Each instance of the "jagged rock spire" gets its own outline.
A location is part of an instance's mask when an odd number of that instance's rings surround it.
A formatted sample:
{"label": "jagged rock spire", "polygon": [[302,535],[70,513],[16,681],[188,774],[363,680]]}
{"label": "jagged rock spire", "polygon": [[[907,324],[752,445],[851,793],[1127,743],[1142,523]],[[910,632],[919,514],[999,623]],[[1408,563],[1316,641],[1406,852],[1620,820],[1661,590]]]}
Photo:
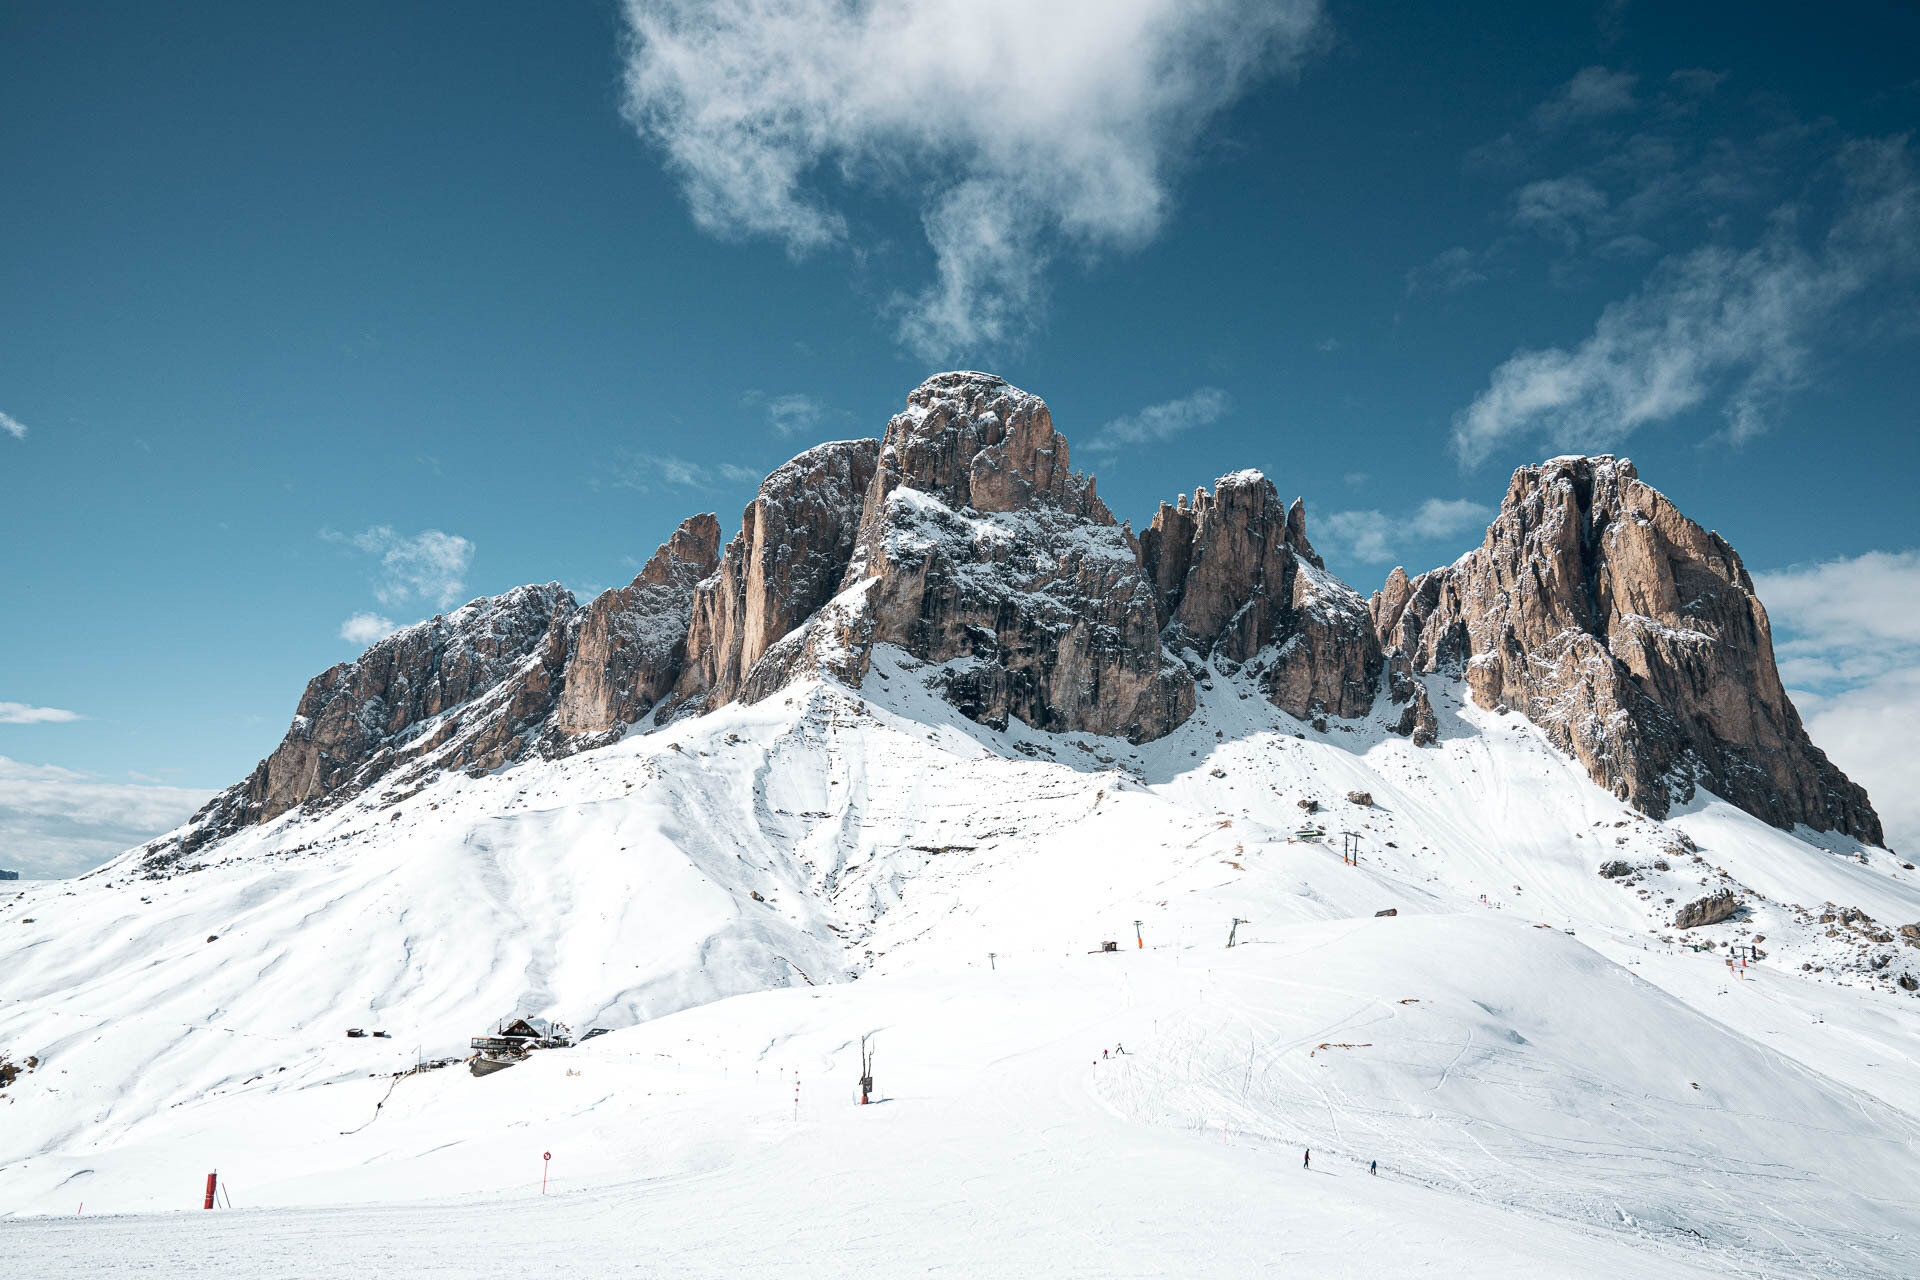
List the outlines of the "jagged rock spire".
{"label": "jagged rock spire", "polygon": [[1459,671],[1482,706],[1507,705],[1529,716],[1621,799],[1659,817],[1702,786],[1780,827],[1801,823],[1879,843],[1883,830],[1866,796],[1811,743],[1777,673],[1766,612],[1738,555],[1724,539],[1686,518],[1664,496],[1641,481],[1631,462],[1610,456],[1558,458],[1515,472],[1502,507],[1480,547],[1451,566],[1411,579],[1397,569],[1371,603],[1381,644],[1405,650],[1420,671]]}

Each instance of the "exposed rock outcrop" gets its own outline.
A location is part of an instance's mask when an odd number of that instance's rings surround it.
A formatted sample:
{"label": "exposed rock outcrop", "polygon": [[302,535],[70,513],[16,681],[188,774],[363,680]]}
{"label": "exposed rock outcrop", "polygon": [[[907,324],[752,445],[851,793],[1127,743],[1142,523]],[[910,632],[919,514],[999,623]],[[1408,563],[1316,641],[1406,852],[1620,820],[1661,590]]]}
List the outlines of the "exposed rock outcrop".
{"label": "exposed rock outcrop", "polygon": [[404,630],[311,681],[284,741],[246,780],[222,793],[155,857],[179,857],[203,842],[302,806],[323,807],[379,784],[398,797],[437,769],[494,769],[528,754],[562,754],[606,744],[639,719],[765,698],[796,679],[820,674],[857,686],[867,677],[875,644],[890,644],[939,669],[931,675],[962,713],[989,725],[1160,738],[1193,714],[1196,680],[1209,662],[1250,673],[1271,703],[1326,733],[1329,717],[1368,717],[1384,682],[1387,727],[1428,746],[1441,730],[1429,689],[1462,678],[1480,706],[1522,712],[1617,796],[1658,817],[1702,786],[1779,826],[1803,823],[1878,843],[1882,828],[1865,795],[1811,745],[1775,669],[1767,619],[1738,556],[1612,457],[1563,458],[1519,470],[1482,545],[1450,566],[1413,578],[1397,567],[1369,603],[1331,575],[1307,538],[1305,510],[1257,471],[1239,471],[1160,510],[1140,540],[1112,517],[1039,399],[988,373],[941,373],[912,392],[881,438],[820,444],[767,476],[726,549],[712,514],[687,519],[629,586],[603,593],[584,610],[560,586],[523,587]]}
{"label": "exposed rock outcrop", "polygon": [[580,615],[561,692],[552,719],[551,749],[561,751],[595,745],[643,717],[679,680],[687,653],[689,620],[697,588],[718,567],[721,529],[714,514],[690,516],[654,554],[629,586],[603,592]]}
{"label": "exposed rock outcrop", "polygon": [[359,793],[405,765],[426,764],[433,768],[495,768],[519,756],[555,704],[566,665],[577,601],[559,584],[520,587],[501,596],[478,599],[449,614],[404,629],[375,644],[354,661],[338,664],[309,682],[284,741],[245,780],[217,796],[195,816],[179,852],[248,825],[268,821],[297,806]]}
{"label": "exposed rock outcrop", "polygon": [[743,514],[741,530],[727,546],[717,574],[699,587],[686,642],[687,662],[676,692],[702,706],[718,706],[739,696],[746,677],[768,648],[806,621],[838,591],[852,553],[879,452],[879,440],[867,439],[824,444],[806,451],[769,475]]}
{"label": "exposed rock outcrop", "polygon": [[1742,904],[1731,891],[1723,890],[1712,895],[1700,898],[1682,907],[1675,917],[1674,928],[1689,929],[1721,922],[1732,918],[1739,910]]}
{"label": "exposed rock outcrop", "polygon": [[1482,707],[1510,706],[1526,715],[1621,799],[1658,817],[1702,786],[1778,826],[1803,823],[1879,843],[1882,827],[1866,796],[1812,745],[1777,675],[1766,614],[1739,557],[1723,539],[1687,519],[1623,459],[1564,457],[1518,471],[1482,546],[1452,565],[1409,581],[1398,569],[1372,601],[1373,622],[1383,646],[1404,650],[1419,671],[1457,671]]}
{"label": "exposed rock outcrop", "polygon": [[856,551],[846,574],[847,607],[832,619],[833,643],[811,634],[802,645],[857,678],[871,644],[891,643],[930,663],[952,663],[947,694],[965,714],[990,725],[1015,717],[1035,727],[1156,738],[1184,720],[1193,710],[1193,681],[1183,667],[1162,657],[1155,597],[1130,534],[1116,524],[1089,479],[1070,471],[1067,440],[1055,431],[1045,403],[990,374],[963,372],[937,375],[911,393],[906,409],[889,422],[864,508]]}
{"label": "exposed rock outcrop", "polygon": [[1220,478],[1211,494],[1199,488],[1190,507],[1183,494],[1176,505],[1163,504],[1141,541],[1141,562],[1154,586],[1168,647],[1257,665],[1261,686],[1275,705],[1302,720],[1325,713],[1355,719],[1371,712],[1382,657],[1365,600],[1329,573],[1307,540],[1303,501],[1284,508],[1270,479],[1251,469]]}

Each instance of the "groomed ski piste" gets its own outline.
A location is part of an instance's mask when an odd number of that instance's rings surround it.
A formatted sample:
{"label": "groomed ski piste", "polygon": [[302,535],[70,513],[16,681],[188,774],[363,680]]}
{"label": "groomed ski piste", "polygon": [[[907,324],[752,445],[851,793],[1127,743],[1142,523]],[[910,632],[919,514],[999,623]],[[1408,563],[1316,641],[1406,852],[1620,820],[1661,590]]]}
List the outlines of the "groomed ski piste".
{"label": "groomed ski piste", "polygon": [[[1895,984],[1916,950],[1866,945],[1824,907],[1855,907],[1883,927],[1920,920],[1920,883],[1896,855],[1826,836],[1778,831],[1706,794],[1662,823],[1628,811],[1521,718],[1472,707],[1455,681],[1430,679],[1441,741],[1420,749],[1369,720],[1317,730],[1271,708],[1244,676],[1215,671],[1190,722],[1153,744],[972,724],[938,695],[941,670],[881,648],[861,690],[815,680],[581,754],[281,818],[200,851],[205,868],[144,876],[133,854],[75,881],[28,884],[0,899],[0,1054],[39,1060],[0,1095],[0,1252],[18,1275],[951,1275],[1908,1276],[1920,1274],[1920,1002]],[[460,1065],[401,1075],[522,1014],[612,1033],[480,1079]],[[1746,903],[1735,919],[1680,933],[1673,912],[1723,886]],[[873,1106],[857,1099],[861,1036],[875,1044]],[[222,1209],[201,1210],[206,1174],[219,1170]],[[1728,945],[1759,946],[1763,960],[1728,965]]]}

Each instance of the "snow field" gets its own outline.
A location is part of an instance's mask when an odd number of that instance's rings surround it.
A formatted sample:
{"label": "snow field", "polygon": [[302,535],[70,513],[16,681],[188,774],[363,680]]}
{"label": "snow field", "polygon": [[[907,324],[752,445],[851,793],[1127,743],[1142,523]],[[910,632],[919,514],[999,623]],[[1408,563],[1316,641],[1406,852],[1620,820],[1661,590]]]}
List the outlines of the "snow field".
{"label": "snow field", "polygon": [[[240,1275],[270,1242],[309,1274],[379,1256],[422,1274],[461,1274],[472,1249],[539,1242],[570,1266],[671,1274],[895,1274],[910,1267],[980,1274],[1256,1274],[1280,1260],[1327,1274],[1914,1275],[1917,1001],[1838,963],[1866,944],[1803,921],[1790,905],[1857,904],[1887,925],[1920,919],[1915,880],[1888,853],[1796,839],[1706,796],[1662,824],[1624,810],[1524,722],[1460,704],[1457,687],[1430,683],[1443,741],[1423,751],[1369,721],[1313,732],[1216,671],[1190,724],[1154,744],[972,725],[930,688],[941,672],[883,649],[862,692],[809,684],[583,754],[281,820],[213,847],[207,870],[147,881],[128,862],[0,898],[0,1051],[44,1061],[0,1099],[0,1240],[51,1263],[84,1245],[95,1266],[210,1259]],[[518,1013],[616,1033],[479,1081],[457,1068],[392,1079]],[[1745,974],[1665,941],[1673,907],[1726,882],[1747,892],[1748,915],[1688,937],[1764,942],[1770,959]],[[246,1213],[92,1219],[191,1206],[217,1166]],[[854,1045],[877,1029],[882,1106],[853,1108]],[[550,1148],[557,1196],[537,1199],[538,1152]],[[313,1242],[345,1234],[366,1251],[332,1259]],[[1642,869],[1628,886],[1595,871],[1616,856]],[[1309,797],[1327,841],[1295,841]],[[1339,832],[1362,837],[1359,867],[1341,863]],[[1302,1175],[1297,1147],[1311,1143],[1321,1173]],[[1374,1157],[1392,1176],[1352,1182]]]}

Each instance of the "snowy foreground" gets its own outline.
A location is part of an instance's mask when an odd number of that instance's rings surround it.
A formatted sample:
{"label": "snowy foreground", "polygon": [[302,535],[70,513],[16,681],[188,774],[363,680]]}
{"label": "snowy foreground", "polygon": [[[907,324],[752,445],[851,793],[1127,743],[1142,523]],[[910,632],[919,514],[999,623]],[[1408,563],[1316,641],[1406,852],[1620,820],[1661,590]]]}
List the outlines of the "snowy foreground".
{"label": "snowy foreground", "polygon": [[[1194,721],[1156,744],[984,729],[957,718],[898,657],[880,661],[864,695],[815,684],[581,755],[273,823],[205,851],[206,869],[148,880],[129,861],[0,899],[0,1053],[42,1062],[0,1095],[0,1254],[21,1274],[367,1275],[956,1275],[1909,1276],[1920,1273],[1920,1002],[1893,985],[1911,950],[1875,971],[1849,930],[1818,921],[1824,903],[1857,907],[1887,927],[1920,919],[1920,882],[1886,851],[1780,833],[1709,797],[1663,824],[1627,812],[1521,721],[1459,706],[1453,686],[1432,684],[1443,742],[1426,751],[1366,726],[1314,733],[1218,675]],[[519,1013],[616,1030],[481,1080],[458,1066],[395,1078]],[[1685,938],[1760,944],[1767,958],[1743,970],[1678,944],[1670,905],[1735,886],[1749,910]],[[875,1034],[877,1105],[857,1106],[858,1040]],[[218,1168],[235,1209],[199,1211],[206,1173]],[[1327,840],[1291,840],[1311,796]],[[1614,857],[1644,868],[1631,885],[1596,873]],[[1361,836],[1360,866],[1341,861],[1340,832]]]}

